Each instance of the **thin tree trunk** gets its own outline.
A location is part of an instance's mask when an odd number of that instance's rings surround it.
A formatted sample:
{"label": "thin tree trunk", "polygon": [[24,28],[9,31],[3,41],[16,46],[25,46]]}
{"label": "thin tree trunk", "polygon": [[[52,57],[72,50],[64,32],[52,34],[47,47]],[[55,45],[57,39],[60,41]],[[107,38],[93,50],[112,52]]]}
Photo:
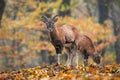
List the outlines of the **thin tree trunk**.
{"label": "thin tree trunk", "polygon": [[[98,0],[98,5],[99,15],[98,18],[99,16],[98,21],[100,24],[104,24],[105,20],[107,20],[109,16],[109,0]],[[103,49],[101,54],[102,54],[103,57],[106,51],[106,48]],[[99,44],[104,43],[107,41],[103,40],[100,40],[98,44],[101,43]]]}
{"label": "thin tree trunk", "polygon": [[109,0],[98,0],[98,4],[99,14],[99,23],[104,24],[104,21],[108,18],[109,8],[108,10],[109,4]]}
{"label": "thin tree trunk", "polygon": [[3,14],[5,7],[5,0],[0,0],[0,29],[2,27],[1,24],[1,22]]}
{"label": "thin tree trunk", "polygon": [[[112,14],[111,12],[112,16],[113,24],[114,32],[115,36],[120,35],[120,10],[119,6],[114,2],[116,1],[112,2]],[[116,59],[116,63],[120,63],[120,37],[115,43]]]}

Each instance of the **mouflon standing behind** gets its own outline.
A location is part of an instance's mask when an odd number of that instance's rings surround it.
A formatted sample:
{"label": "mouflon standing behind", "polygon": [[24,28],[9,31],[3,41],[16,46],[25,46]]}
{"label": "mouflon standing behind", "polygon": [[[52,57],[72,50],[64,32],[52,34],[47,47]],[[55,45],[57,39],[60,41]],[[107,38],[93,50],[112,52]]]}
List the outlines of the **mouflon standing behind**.
{"label": "mouflon standing behind", "polygon": [[87,66],[88,64],[88,57],[91,56],[94,62],[97,62],[95,63],[100,64],[100,54],[98,54],[94,46],[92,41],[88,36],[81,34],[79,34],[79,37],[78,35],[75,41],[76,48],[72,51],[74,51],[75,49],[76,55],[76,64],[78,68],[78,53],[82,53],[82,54],[84,57],[84,65]]}

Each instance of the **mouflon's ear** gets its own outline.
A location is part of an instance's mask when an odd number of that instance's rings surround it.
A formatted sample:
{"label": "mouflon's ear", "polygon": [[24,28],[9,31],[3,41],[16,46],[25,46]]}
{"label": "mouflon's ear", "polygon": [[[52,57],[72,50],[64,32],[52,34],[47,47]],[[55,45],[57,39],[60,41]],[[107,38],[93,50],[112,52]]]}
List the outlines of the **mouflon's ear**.
{"label": "mouflon's ear", "polygon": [[45,16],[43,15],[42,14],[41,19],[44,23],[48,22],[48,18]]}

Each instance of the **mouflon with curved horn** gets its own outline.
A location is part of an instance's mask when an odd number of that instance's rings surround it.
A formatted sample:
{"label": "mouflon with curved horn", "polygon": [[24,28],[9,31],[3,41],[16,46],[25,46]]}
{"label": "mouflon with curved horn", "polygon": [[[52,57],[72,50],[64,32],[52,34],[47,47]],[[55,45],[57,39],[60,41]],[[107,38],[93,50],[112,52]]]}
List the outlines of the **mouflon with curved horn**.
{"label": "mouflon with curved horn", "polygon": [[75,39],[76,37],[77,39],[77,37],[79,33],[80,32],[76,29],[77,28],[72,25],[64,25],[57,27],[54,25],[55,23],[58,19],[58,15],[55,15],[55,16],[51,18],[48,18],[45,16],[40,17],[43,18],[41,20],[45,23],[47,28],[49,37],[51,42],[55,49],[58,57],[57,60],[58,62],[56,63],[60,64],[60,58],[62,51],[64,47],[67,49],[68,52],[69,50],[68,57],[66,65],[69,66],[71,65],[71,58],[73,54],[71,50],[71,48],[75,48],[72,46],[76,46],[74,45]]}

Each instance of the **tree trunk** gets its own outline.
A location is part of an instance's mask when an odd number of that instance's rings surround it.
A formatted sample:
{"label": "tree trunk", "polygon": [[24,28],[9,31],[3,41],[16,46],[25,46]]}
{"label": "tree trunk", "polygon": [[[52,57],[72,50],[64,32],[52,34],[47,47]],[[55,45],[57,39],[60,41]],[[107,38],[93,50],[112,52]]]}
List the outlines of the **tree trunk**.
{"label": "tree trunk", "polygon": [[[120,7],[114,2],[116,1],[112,2],[112,14],[111,12],[112,16],[113,24],[114,32],[115,36],[116,36],[120,35]],[[120,63],[120,39],[118,39],[115,43],[116,59],[116,63]]]}
{"label": "tree trunk", "polygon": [[108,17],[109,8],[108,10],[109,4],[109,0],[98,0],[98,4],[99,14],[99,23],[104,24],[104,22]]}
{"label": "tree trunk", "polygon": [[[84,0],[84,4],[87,4],[85,6],[87,11],[88,17],[93,17],[97,22],[98,12],[98,2],[96,0],[96,2],[92,0]],[[85,9],[84,8],[84,10],[85,10]]]}
{"label": "tree trunk", "polygon": [[[99,14],[98,18],[99,16],[98,21],[100,24],[104,24],[104,21],[108,19],[109,15],[109,7],[108,9],[109,5],[109,0],[98,0],[98,6],[99,13],[98,16]],[[105,47],[102,51],[101,55],[104,56],[105,52],[106,52],[106,48]],[[101,43],[103,43],[107,42],[105,40],[101,40],[99,41],[101,45]],[[98,42],[98,44],[99,44],[99,43]]]}
{"label": "tree trunk", "polygon": [[5,7],[5,0],[0,0],[0,29],[2,27],[1,24],[1,22],[3,14]]}

